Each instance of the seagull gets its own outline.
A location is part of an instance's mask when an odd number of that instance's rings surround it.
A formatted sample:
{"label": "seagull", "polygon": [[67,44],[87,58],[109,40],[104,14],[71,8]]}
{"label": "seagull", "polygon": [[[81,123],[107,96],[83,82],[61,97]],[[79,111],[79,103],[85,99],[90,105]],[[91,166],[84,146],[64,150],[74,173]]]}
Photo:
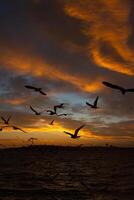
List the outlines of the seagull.
{"label": "seagull", "polygon": [[52,120],[50,123],[50,125],[54,125],[54,121],[56,120]]}
{"label": "seagull", "polygon": [[44,111],[44,110],[40,112],[37,112],[31,105],[30,108],[35,114],[36,115],[41,115]]}
{"label": "seagull", "polygon": [[75,130],[74,134],[64,131],[64,133],[65,133],[71,136],[72,139],[76,139],[81,137],[77,135],[79,134],[78,133],[80,130],[81,129],[86,125],[83,125],[81,126]]}
{"label": "seagull", "polygon": [[99,97],[100,96],[97,96],[93,104],[91,104],[87,102],[85,103],[92,108],[96,109],[97,107],[98,109],[97,105]]}
{"label": "seagull", "polygon": [[33,145],[35,140],[39,140],[36,138],[31,137],[31,138],[28,139],[28,142],[31,142],[32,146]]}
{"label": "seagull", "polygon": [[15,130],[19,130],[25,133],[28,133],[26,132],[20,128],[15,126],[13,126],[11,127]]}
{"label": "seagull", "polygon": [[26,85],[23,87],[34,90],[36,92],[38,92],[43,95],[48,95],[42,91],[42,88],[33,87],[33,86]]}
{"label": "seagull", "polygon": [[134,88],[128,89],[124,88],[120,86],[109,83],[110,82],[103,81],[102,83],[106,86],[112,88],[112,89],[116,89],[120,91],[121,91],[121,92],[124,96],[126,92],[134,92]]}
{"label": "seagull", "polygon": [[9,119],[5,119],[2,115],[1,118],[4,122],[4,124],[9,125],[9,121],[11,117],[10,115],[8,118]]}

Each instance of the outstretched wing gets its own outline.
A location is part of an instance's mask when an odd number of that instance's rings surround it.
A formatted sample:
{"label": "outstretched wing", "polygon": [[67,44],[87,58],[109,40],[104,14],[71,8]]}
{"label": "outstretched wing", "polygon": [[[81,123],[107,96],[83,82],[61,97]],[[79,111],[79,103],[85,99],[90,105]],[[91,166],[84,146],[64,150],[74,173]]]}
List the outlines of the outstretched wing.
{"label": "outstretched wing", "polygon": [[86,102],[86,103],[88,106],[92,106],[90,103]]}
{"label": "outstretched wing", "polygon": [[63,113],[61,114],[57,115],[59,116],[67,116],[69,114]]}
{"label": "outstretched wing", "polygon": [[1,119],[6,123],[7,122],[3,116],[1,116]]}
{"label": "outstretched wing", "polygon": [[39,92],[43,95],[47,95],[48,94],[44,93],[41,89]]}
{"label": "outstretched wing", "polygon": [[20,128],[17,129],[21,131],[23,131],[21,132],[27,133],[27,132]]}
{"label": "outstretched wing", "polygon": [[25,84],[25,88],[31,89],[35,89],[37,88],[32,86],[26,85]]}
{"label": "outstretched wing", "polygon": [[16,130],[19,130],[25,133],[26,133],[24,130],[18,127],[15,127]]}
{"label": "outstretched wing", "polygon": [[134,88],[130,88],[132,89],[126,89],[126,92],[134,92]]}
{"label": "outstretched wing", "polygon": [[35,114],[36,112],[36,111],[31,105],[30,108]]}
{"label": "outstretched wing", "polygon": [[112,89],[125,90],[123,87],[109,83],[110,82],[103,81],[102,83],[106,86],[112,88]]}
{"label": "outstretched wing", "polygon": [[8,123],[11,117],[10,115],[7,120]]}
{"label": "outstretched wing", "polygon": [[54,125],[53,124],[55,120],[52,120],[50,124],[50,125]]}
{"label": "outstretched wing", "polygon": [[57,111],[57,106],[54,106],[54,110],[56,114]]}
{"label": "outstretched wing", "polygon": [[74,135],[68,132],[65,131],[63,132],[71,136]]}
{"label": "outstretched wing", "polygon": [[99,96],[97,96],[94,102],[94,106],[97,106],[97,101],[98,103]]}
{"label": "outstretched wing", "polygon": [[78,133],[80,129],[81,129],[86,125],[83,125],[81,126],[75,130],[75,134],[73,135],[77,136]]}

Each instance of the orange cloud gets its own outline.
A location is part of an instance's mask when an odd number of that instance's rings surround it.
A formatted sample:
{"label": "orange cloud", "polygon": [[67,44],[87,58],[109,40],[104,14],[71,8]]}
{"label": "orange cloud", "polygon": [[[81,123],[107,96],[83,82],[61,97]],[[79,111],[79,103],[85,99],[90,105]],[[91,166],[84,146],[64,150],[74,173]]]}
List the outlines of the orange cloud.
{"label": "orange cloud", "polygon": [[94,81],[94,83],[89,82],[90,76],[88,80],[83,77],[78,76],[74,76],[66,72],[66,66],[64,66],[63,70],[56,69],[56,66],[53,66],[46,63],[42,60],[37,58],[35,58],[16,52],[16,54],[11,52],[6,55],[8,56],[4,55],[2,58],[2,54],[0,60],[1,60],[1,64],[4,64],[8,69],[12,69],[17,71],[19,73],[27,73],[31,74],[35,76],[46,76],[47,78],[54,79],[62,80],[70,83],[76,86],[82,90],[88,92],[93,92],[101,89],[102,87],[101,82],[100,80]]}
{"label": "orange cloud", "polygon": [[[129,47],[127,42],[131,32],[131,28],[128,22],[130,10],[130,5],[127,0],[123,1],[119,0],[113,0],[109,1],[105,0],[98,0],[89,2],[89,0],[84,1],[80,0],[76,1],[71,1],[65,2],[65,12],[69,15],[77,18],[83,20],[86,27],[84,31],[87,36],[91,39],[89,45],[89,53],[94,61],[97,65],[108,69],[128,75],[134,75],[134,53]],[[116,56],[111,52],[104,54],[101,49],[103,43],[107,43],[110,47],[114,49]],[[119,56],[121,58],[123,62],[120,62]]]}

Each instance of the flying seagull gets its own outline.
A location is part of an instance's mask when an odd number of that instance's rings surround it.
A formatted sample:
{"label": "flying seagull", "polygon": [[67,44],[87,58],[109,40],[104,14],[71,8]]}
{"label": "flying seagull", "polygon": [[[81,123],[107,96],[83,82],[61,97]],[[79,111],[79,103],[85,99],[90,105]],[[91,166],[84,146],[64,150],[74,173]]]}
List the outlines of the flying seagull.
{"label": "flying seagull", "polygon": [[128,89],[124,88],[120,86],[109,83],[110,82],[103,81],[102,83],[106,86],[112,88],[112,89],[116,89],[120,91],[121,91],[121,92],[124,96],[126,92],[134,92],[134,88]]}
{"label": "flying seagull", "polygon": [[93,104],[91,104],[87,102],[85,103],[92,108],[96,109],[97,107],[98,109],[97,105],[99,97],[100,96],[97,96]]}
{"label": "flying seagull", "polygon": [[75,130],[74,134],[73,134],[69,132],[64,131],[64,133],[65,133],[71,136],[72,139],[76,139],[81,137],[77,135],[79,134],[78,133],[80,130],[81,129],[86,125],[83,125],[81,126]]}
{"label": "flying seagull", "polygon": [[50,125],[54,125],[54,121],[56,120],[52,120],[50,123]]}
{"label": "flying seagull", "polygon": [[26,132],[20,128],[15,126],[13,126],[11,127],[15,130],[19,130],[25,133],[28,133]]}
{"label": "flying seagull", "polygon": [[31,89],[35,91],[36,92],[38,92],[43,95],[48,95],[42,91],[42,88],[32,87],[34,86],[25,85],[25,88]]}
{"label": "flying seagull", "polygon": [[31,145],[33,145],[35,140],[39,140],[36,138],[31,137],[31,138],[28,139],[28,142],[31,142]]}
{"label": "flying seagull", "polygon": [[30,108],[35,114],[36,115],[41,115],[44,111],[44,110],[40,112],[37,112],[31,105]]}
{"label": "flying seagull", "polygon": [[9,125],[9,121],[11,117],[10,115],[8,118],[9,119],[5,119],[2,115],[1,118],[3,120],[4,124]]}

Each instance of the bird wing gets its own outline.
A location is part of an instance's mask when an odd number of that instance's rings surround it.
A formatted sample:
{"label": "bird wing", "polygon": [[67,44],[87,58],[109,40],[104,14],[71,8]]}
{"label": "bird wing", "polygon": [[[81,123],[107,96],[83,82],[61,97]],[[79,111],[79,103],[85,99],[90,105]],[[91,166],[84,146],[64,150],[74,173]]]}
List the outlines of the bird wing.
{"label": "bird wing", "polygon": [[3,116],[1,116],[1,119],[6,123],[7,122]]}
{"label": "bird wing", "polygon": [[89,106],[91,106],[93,105],[87,102],[85,103]]}
{"label": "bird wing", "polygon": [[18,127],[15,128],[17,129],[25,133],[26,133],[24,130]]}
{"label": "bird wing", "polygon": [[66,114],[62,113],[64,114],[60,114],[57,116],[67,116],[67,114]]}
{"label": "bird wing", "polygon": [[54,120],[52,120],[50,124],[53,125]]}
{"label": "bird wing", "polygon": [[126,92],[134,92],[134,88],[130,88],[132,89],[126,89]]}
{"label": "bird wing", "polygon": [[80,129],[81,129],[86,125],[83,125],[81,126],[75,130],[75,134],[73,135],[77,136],[78,133]]}
{"label": "bird wing", "polygon": [[47,95],[48,94],[44,93],[41,89],[39,92],[43,95]]}
{"label": "bird wing", "polygon": [[63,108],[64,107],[64,103],[62,103],[56,106],[59,108]]}
{"label": "bird wing", "polygon": [[30,109],[35,113],[37,113],[35,109],[31,106],[30,105]]}
{"label": "bird wing", "polygon": [[25,88],[31,89],[35,89],[37,88],[32,86],[26,85],[25,84]]}
{"label": "bird wing", "polygon": [[109,83],[110,82],[103,81],[102,83],[106,86],[112,88],[113,89],[124,90],[124,88],[120,86]]}
{"label": "bird wing", "polygon": [[97,96],[94,102],[94,106],[97,106],[97,101],[98,103],[99,96]]}
{"label": "bird wing", "polygon": [[54,106],[54,110],[56,114],[57,111],[57,106]]}
{"label": "bird wing", "polygon": [[74,135],[68,132],[64,131],[64,133],[68,134],[68,135],[72,136]]}
{"label": "bird wing", "polygon": [[8,123],[11,117],[10,115],[7,120]]}

